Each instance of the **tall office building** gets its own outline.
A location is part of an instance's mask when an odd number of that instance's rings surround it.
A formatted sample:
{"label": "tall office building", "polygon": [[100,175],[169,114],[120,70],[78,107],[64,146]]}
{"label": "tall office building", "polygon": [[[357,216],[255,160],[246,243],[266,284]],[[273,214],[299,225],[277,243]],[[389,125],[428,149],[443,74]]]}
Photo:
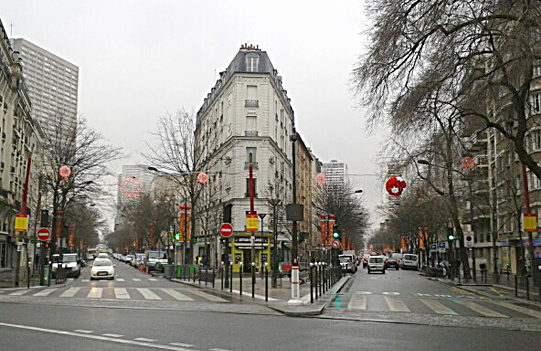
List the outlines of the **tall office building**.
{"label": "tall office building", "polygon": [[50,129],[49,125],[55,118],[62,117],[63,121],[72,121],[74,126],[77,120],[78,88],[78,82],[79,70],[77,66],[34,44],[22,38],[12,39],[13,50],[19,52],[22,59],[24,69],[23,72],[28,89],[32,105],[33,117],[38,120],[41,125],[46,131]]}
{"label": "tall office building", "polygon": [[325,175],[326,185],[329,187],[341,188],[345,186],[347,181],[348,169],[347,164],[343,162],[339,162],[336,160],[331,160],[331,163],[323,163],[322,168],[323,174]]}

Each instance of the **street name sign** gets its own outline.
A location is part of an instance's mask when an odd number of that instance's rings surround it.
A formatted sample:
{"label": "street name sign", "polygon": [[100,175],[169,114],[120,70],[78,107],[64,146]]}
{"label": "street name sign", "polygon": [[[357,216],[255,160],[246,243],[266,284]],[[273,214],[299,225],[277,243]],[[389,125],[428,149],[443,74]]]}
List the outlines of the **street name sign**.
{"label": "street name sign", "polygon": [[233,228],[231,224],[229,223],[223,223],[220,228],[220,232],[221,236],[225,238],[229,238],[232,234],[233,232]]}
{"label": "street name sign", "polygon": [[39,228],[38,233],[37,231],[37,236],[39,240],[45,241],[49,239],[51,234],[49,229],[47,228]]}

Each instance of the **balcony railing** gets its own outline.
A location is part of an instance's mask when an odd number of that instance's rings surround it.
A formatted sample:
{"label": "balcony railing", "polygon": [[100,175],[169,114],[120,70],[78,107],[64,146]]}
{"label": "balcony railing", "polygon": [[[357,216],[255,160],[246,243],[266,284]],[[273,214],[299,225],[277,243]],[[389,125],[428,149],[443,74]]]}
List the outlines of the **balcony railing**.
{"label": "balcony railing", "polygon": [[258,136],[258,131],[245,131],[245,136]]}
{"label": "balcony railing", "polygon": [[259,100],[256,100],[249,99],[245,100],[245,107],[259,107]]}

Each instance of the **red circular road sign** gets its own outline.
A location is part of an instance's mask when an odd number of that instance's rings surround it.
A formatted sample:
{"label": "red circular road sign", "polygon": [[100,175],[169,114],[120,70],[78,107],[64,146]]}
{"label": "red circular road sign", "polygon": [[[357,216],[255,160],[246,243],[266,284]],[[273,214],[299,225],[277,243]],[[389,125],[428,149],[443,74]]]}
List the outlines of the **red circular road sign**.
{"label": "red circular road sign", "polygon": [[39,240],[45,241],[49,239],[51,234],[49,229],[47,228],[40,228],[37,233],[37,236]]}
{"label": "red circular road sign", "polygon": [[220,228],[220,233],[222,237],[229,238],[233,233],[233,228],[231,224],[229,223],[223,223]]}
{"label": "red circular road sign", "polygon": [[341,244],[340,240],[336,239],[335,238],[332,242],[332,248],[336,249],[340,248]]}

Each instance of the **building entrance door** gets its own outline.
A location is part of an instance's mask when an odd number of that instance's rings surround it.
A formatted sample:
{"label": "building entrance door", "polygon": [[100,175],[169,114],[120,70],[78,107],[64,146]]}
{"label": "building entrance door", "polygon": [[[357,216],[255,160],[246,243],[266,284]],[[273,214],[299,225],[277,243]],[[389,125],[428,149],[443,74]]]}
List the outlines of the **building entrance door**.
{"label": "building entrance door", "polygon": [[251,261],[252,263],[251,255],[251,251],[249,250],[243,250],[243,272],[246,273],[250,273],[251,271]]}

